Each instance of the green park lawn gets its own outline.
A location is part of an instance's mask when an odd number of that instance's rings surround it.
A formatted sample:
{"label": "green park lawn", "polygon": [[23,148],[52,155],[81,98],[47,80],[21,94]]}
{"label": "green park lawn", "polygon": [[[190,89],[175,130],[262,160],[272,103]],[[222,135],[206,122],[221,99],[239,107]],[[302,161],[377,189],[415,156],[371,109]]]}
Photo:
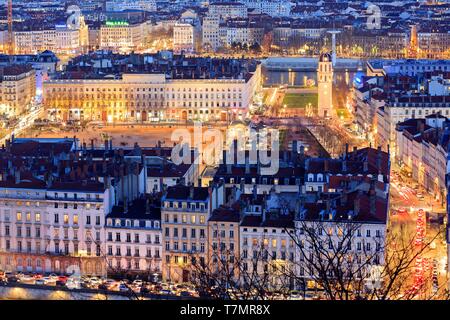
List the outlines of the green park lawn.
{"label": "green park lawn", "polygon": [[305,108],[310,102],[313,107],[316,107],[318,103],[318,95],[315,93],[287,93],[284,97],[282,105],[286,105],[287,108]]}

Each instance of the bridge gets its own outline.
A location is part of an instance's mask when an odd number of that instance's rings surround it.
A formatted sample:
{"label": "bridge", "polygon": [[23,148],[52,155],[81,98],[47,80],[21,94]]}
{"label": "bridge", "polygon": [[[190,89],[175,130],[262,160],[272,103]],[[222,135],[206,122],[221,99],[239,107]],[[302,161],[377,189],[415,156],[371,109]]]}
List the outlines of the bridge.
{"label": "bridge", "polygon": [[[316,71],[318,66],[318,57],[269,57],[269,58],[262,60],[262,64],[267,70],[272,71]],[[366,61],[360,59],[346,58],[337,58],[334,68],[335,71],[357,71],[359,67],[365,69],[366,65]]]}

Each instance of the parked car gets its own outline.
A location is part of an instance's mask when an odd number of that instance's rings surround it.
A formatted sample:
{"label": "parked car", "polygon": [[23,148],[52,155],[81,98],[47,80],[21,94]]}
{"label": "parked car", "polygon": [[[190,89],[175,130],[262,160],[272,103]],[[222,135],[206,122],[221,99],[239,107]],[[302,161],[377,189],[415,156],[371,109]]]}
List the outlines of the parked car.
{"label": "parked car", "polygon": [[190,292],[186,291],[180,291],[179,294],[180,297],[190,297],[192,296]]}
{"label": "parked car", "polygon": [[150,293],[150,292],[149,288],[145,285],[144,285],[140,287],[140,293],[142,294],[146,294]]}
{"label": "parked car", "polygon": [[167,289],[162,289],[164,290],[160,290],[160,294],[165,295],[172,295],[172,291]]}
{"label": "parked car", "polygon": [[43,277],[44,285],[53,286],[57,285],[56,284],[56,281],[58,281],[54,278],[49,276],[50,277]]}
{"label": "parked car", "polygon": [[25,275],[21,277],[20,281],[21,283],[30,284],[35,284],[35,280],[37,280],[31,275]]}
{"label": "parked car", "polygon": [[119,291],[122,292],[129,292],[130,290],[128,286],[123,283],[122,282],[119,286]]}

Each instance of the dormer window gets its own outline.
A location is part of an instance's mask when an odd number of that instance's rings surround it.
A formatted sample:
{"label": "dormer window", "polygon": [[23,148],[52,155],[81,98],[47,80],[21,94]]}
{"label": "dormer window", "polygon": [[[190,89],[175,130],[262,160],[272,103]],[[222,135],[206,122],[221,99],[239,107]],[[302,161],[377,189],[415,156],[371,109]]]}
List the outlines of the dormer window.
{"label": "dormer window", "polygon": [[134,227],[139,227],[139,220],[134,220]]}
{"label": "dormer window", "polygon": [[111,219],[107,219],[107,224],[108,226],[112,226],[112,220]]}
{"label": "dormer window", "polygon": [[121,224],[120,219],[116,219],[115,221],[115,225],[118,226],[122,225]]}
{"label": "dormer window", "polygon": [[127,227],[131,227],[131,221],[130,220],[126,220],[126,225]]}
{"label": "dormer window", "polygon": [[160,226],[160,225],[159,221],[155,221],[154,223],[154,227],[157,228],[161,227]]}

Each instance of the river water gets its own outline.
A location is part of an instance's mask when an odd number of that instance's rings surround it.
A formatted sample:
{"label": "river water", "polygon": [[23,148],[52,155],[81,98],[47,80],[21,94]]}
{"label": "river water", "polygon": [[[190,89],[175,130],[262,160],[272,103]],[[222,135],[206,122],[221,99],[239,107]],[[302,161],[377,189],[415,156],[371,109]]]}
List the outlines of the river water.
{"label": "river water", "polygon": [[[262,70],[263,84],[266,86],[278,85],[299,86],[306,86],[309,79],[312,79],[317,86],[317,73],[310,71],[278,71],[268,70],[264,68]],[[356,74],[355,72],[342,71],[334,72],[334,82],[337,88],[338,87],[350,88],[354,79]]]}

